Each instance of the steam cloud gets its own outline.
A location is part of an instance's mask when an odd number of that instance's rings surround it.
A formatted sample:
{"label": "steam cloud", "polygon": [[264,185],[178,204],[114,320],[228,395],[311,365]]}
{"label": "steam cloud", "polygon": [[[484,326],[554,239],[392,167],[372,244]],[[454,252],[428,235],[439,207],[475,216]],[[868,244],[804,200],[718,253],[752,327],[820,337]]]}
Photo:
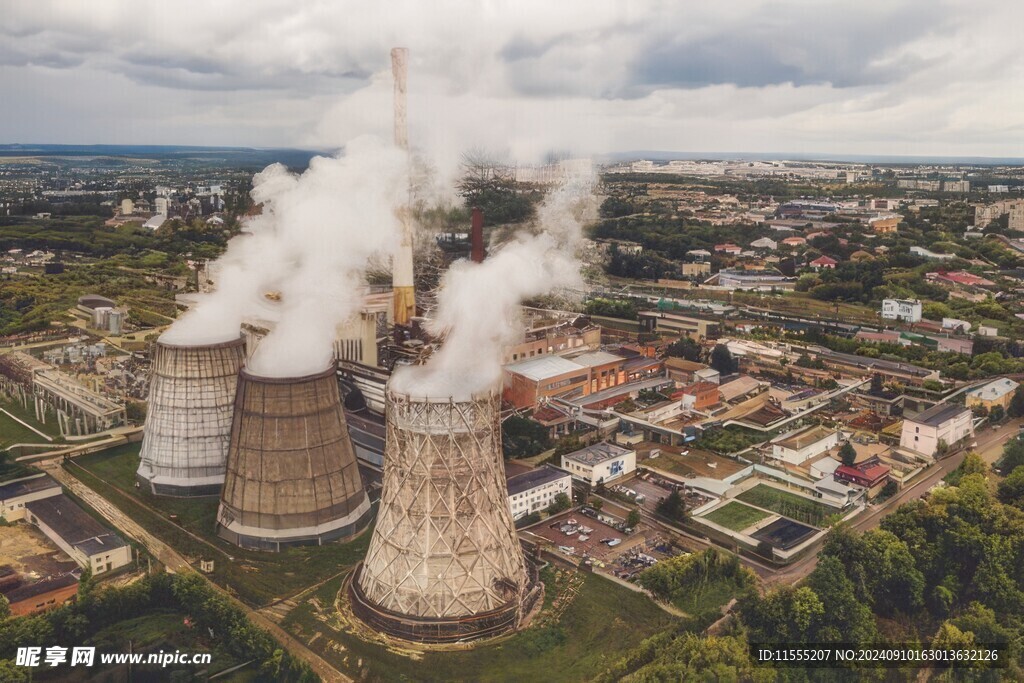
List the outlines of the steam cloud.
{"label": "steam cloud", "polygon": [[524,299],[545,294],[555,289],[576,287],[582,284],[575,252],[581,236],[582,217],[592,196],[592,172],[580,173],[550,193],[538,211],[538,222],[543,231],[537,235],[520,234],[480,264],[464,260],[454,263],[443,277],[438,295],[438,306],[428,325],[429,333],[444,338],[442,346],[424,365],[397,369],[391,381],[393,391],[419,397],[451,397],[457,401],[470,400],[473,395],[495,389],[502,379],[502,351],[504,346],[519,341],[522,331],[517,308]]}
{"label": "steam cloud", "polygon": [[[263,203],[263,214],[247,222],[246,233],[233,239],[219,265],[218,287],[160,337],[163,342],[176,345],[217,343],[237,338],[242,321],[250,315],[274,324],[271,333],[261,342],[246,368],[254,374],[267,377],[297,377],[322,372],[331,363],[336,327],[356,313],[361,306],[365,271],[370,259],[391,252],[400,236],[400,222],[394,210],[406,202],[408,189],[408,162],[406,153],[371,136],[349,142],[342,157],[315,157],[302,175],[291,174],[280,163],[268,167],[254,178],[253,200]],[[280,294],[279,302],[265,297],[270,290]]]}

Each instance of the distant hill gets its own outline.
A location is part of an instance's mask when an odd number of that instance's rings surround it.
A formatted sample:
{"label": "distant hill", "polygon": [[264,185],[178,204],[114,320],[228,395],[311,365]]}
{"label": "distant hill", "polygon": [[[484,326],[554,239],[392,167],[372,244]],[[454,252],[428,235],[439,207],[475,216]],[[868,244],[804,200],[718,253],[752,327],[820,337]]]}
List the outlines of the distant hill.
{"label": "distant hill", "polygon": [[335,153],[330,151],[316,151],[295,149],[183,146],[155,145],[60,145],[38,144],[0,144],[0,160],[5,157],[90,157],[137,158],[167,161],[194,161],[206,164],[261,168],[272,163],[279,162],[293,168],[305,168],[313,156]]}
{"label": "distant hill", "polygon": [[915,156],[855,154],[814,154],[777,152],[771,153],[717,152],[681,152],[650,150],[635,150],[604,155],[604,161],[617,162],[636,160],[667,161],[677,160],[772,161],[786,160],[797,161],[838,162],[886,164],[929,164],[952,165],[1024,165],[1024,158],[1010,157],[950,156]]}

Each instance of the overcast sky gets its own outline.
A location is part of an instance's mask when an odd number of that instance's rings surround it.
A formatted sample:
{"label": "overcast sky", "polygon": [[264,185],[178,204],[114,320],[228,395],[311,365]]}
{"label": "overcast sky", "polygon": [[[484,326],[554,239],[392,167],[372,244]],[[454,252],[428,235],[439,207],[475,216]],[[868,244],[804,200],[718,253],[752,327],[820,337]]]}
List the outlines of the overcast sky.
{"label": "overcast sky", "polygon": [[413,142],[436,149],[499,148],[523,159],[555,150],[578,154],[638,150],[1024,157],[1024,60],[1020,47],[1024,2],[863,1],[602,2],[598,0],[525,2],[329,1],[147,2],[12,0],[0,15],[0,143],[152,144],[333,147],[366,132],[388,133],[391,117],[390,47],[401,45],[411,48],[409,117]]}

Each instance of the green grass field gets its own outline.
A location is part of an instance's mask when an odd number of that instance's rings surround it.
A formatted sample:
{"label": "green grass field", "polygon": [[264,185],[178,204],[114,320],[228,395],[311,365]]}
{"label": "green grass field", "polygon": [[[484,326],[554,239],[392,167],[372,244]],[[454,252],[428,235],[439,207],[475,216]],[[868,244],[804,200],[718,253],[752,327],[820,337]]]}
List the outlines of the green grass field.
{"label": "green grass field", "polygon": [[544,610],[525,631],[491,644],[485,644],[466,651],[430,652],[412,656],[357,638],[341,623],[333,604],[342,579],[330,581],[286,616],[282,626],[302,640],[340,670],[358,681],[588,681],[648,636],[681,623],[658,607],[646,596],[621,587],[599,576],[547,568],[542,573],[547,591]]}
{"label": "green grass field", "polygon": [[737,499],[765,509],[770,510],[796,521],[814,526],[821,526],[826,517],[835,514],[838,510],[804,497],[763,484],[758,485],[736,496]]}
{"label": "green grass field", "polygon": [[[45,439],[4,413],[0,412],[0,451],[16,443],[48,443]],[[19,402],[0,399],[0,407],[20,419],[26,422],[45,434],[54,437],[59,437],[59,429],[54,418],[46,424],[38,423],[31,412],[24,409]]]}
{"label": "green grass field", "polygon": [[770,516],[769,513],[751,507],[735,501],[731,501],[725,505],[714,510],[702,517],[729,530],[740,531]]}
{"label": "green grass field", "polygon": [[[293,548],[277,553],[244,550],[216,536],[214,527],[218,502],[214,499],[187,499],[159,498],[134,486],[140,444],[131,444],[75,459],[67,471],[98,492],[148,530],[190,560],[213,559],[215,563],[212,579],[251,606],[263,606],[278,598],[290,596],[346,570],[364,557],[370,535],[369,529],[352,542]],[[172,522],[169,515],[177,515],[177,522]],[[188,531],[202,539],[197,541]]]}

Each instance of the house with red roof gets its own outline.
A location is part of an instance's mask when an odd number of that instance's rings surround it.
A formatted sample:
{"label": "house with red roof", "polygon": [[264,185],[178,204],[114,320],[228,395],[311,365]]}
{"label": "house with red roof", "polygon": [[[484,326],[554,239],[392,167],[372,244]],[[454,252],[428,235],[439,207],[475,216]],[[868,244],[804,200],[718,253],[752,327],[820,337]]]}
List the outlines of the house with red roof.
{"label": "house with red roof", "polygon": [[824,255],[811,261],[809,265],[816,270],[827,269],[834,269],[838,262],[830,257]]}
{"label": "house with red roof", "polygon": [[792,236],[781,240],[781,244],[789,246],[798,246],[806,244],[807,240],[803,237],[796,236]]}
{"label": "house with red roof", "polygon": [[869,499],[877,496],[888,480],[891,469],[889,465],[883,464],[877,456],[851,466],[843,464],[835,470],[833,476],[835,481],[867,489],[867,495]]}
{"label": "house with red roof", "polygon": [[730,243],[726,243],[722,244],[717,244],[714,248],[716,252],[722,252],[730,254],[740,254],[743,250],[741,246]]}

